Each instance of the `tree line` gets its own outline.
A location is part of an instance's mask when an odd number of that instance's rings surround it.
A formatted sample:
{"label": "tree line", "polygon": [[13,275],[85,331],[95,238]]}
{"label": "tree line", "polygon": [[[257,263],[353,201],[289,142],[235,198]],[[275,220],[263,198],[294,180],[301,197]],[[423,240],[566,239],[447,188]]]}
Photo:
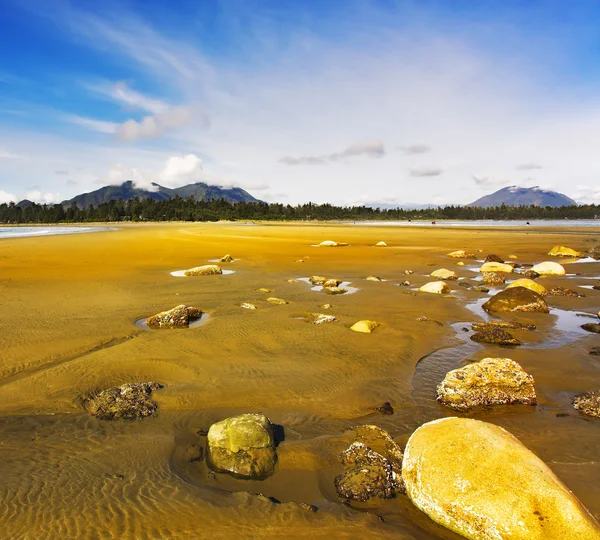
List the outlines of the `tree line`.
{"label": "tree line", "polygon": [[490,208],[459,206],[449,206],[425,209],[378,209],[362,206],[341,206],[307,203],[294,206],[277,203],[251,202],[230,203],[220,198],[207,201],[175,197],[168,200],[158,201],[149,198],[128,200],[115,200],[101,204],[95,207],[79,208],[74,204],[70,206],[40,204],[16,205],[12,203],[0,205],[0,224],[113,222],[124,221],[205,221],[232,220],[351,220],[355,221],[380,220],[401,221],[406,220],[523,220],[550,219],[600,219],[600,205],[587,205],[562,207],[510,206],[503,205]]}

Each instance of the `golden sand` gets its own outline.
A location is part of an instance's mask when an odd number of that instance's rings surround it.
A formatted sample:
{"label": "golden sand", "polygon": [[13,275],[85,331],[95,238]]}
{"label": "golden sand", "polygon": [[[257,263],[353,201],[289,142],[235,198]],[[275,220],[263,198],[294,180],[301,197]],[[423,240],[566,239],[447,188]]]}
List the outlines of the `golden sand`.
{"label": "golden sand", "polygon": [[[128,224],[114,232],[0,240],[0,514],[3,538],[456,538],[423,515],[404,497],[357,509],[340,504],[332,480],[340,471],[336,457],[349,441],[343,431],[358,423],[374,423],[388,430],[403,445],[418,425],[435,418],[456,414],[434,402],[415,398],[419,359],[438,349],[458,343],[452,323],[479,320],[465,305],[484,296],[449,281],[450,295],[416,293],[434,270],[453,263],[445,254],[462,248],[482,259],[488,252],[533,263],[543,261],[550,246],[567,243],[582,252],[599,243],[593,231],[498,230],[287,224]],[[535,377],[540,401],[538,408],[502,408],[469,416],[501,424],[539,455],[598,518],[600,514],[600,423],[582,420],[569,404],[572,394],[600,386],[600,362],[587,353],[599,338],[589,334],[555,347],[511,350],[511,357]],[[264,412],[285,431],[275,475],[264,481],[245,481],[210,473],[204,462],[190,461],[193,445],[205,444],[198,432],[225,417],[244,412]],[[159,404],[159,418],[127,423],[95,420],[82,410],[81,400],[91,392],[126,383],[155,380],[166,386],[152,395]],[[191,329],[148,331],[135,326],[135,321],[181,304],[196,306],[211,315],[207,323]],[[313,291],[308,283],[287,281],[314,275],[338,279],[360,289],[355,294],[333,295]],[[221,266],[232,274],[177,278],[169,273],[206,264],[228,252],[235,260]],[[585,298],[554,298],[551,305],[595,314],[600,304],[600,292],[587,289]],[[319,325],[306,323],[302,318],[328,302],[337,322]],[[542,344],[556,317],[528,313],[540,329],[531,340]],[[546,287],[596,283],[577,277],[543,279]],[[354,322],[367,319],[381,323],[370,335],[349,331]],[[600,276],[600,262],[566,266],[568,271]],[[459,277],[474,279],[479,262],[465,260],[465,267],[455,267]],[[495,347],[474,345],[473,361],[495,354]],[[373,414],[372,410],[389,400],[396,411],[392,417]],[[343,247],[312,247],[329,239],[350,244]],[[293,503],[311,503],[320,508],[315,514]],[[268,296],[289,301],[281,306],[267,301]],[[257,310],[239,309],[242,303],[255,304]],[[373,274],[387,281],[376,282],[364,279]],[[274,498],[281,504],[246,492]],[[373,247],[383,239],[388,247]]]}

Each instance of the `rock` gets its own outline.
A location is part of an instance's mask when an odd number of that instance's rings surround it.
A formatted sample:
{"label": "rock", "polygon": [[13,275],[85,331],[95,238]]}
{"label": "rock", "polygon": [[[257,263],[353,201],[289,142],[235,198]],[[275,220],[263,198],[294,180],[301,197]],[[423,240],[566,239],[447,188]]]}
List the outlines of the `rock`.
{"label": "rock", "polygon": [[567,247],[559,245],[555,245],[547,254],[551,256],[562,257],[582,257],[583,253],[579,252]]}
{"label": "rock", "polygon": [[600,347],[594,347],[590,350],[589,354],[595,356],[600,356]]}
{"label": "rock", "polygon": [[592,248],[588,251],[588,255],[592,258],[596,260],[600,260],[600,245],[599,245]]}
{"label": "rock", "polygon": [[187,328],[190,323],[201,318],[203,313],[199,308],[191,307],[184,305],[179,305],[172,309],[159,313],[148,318],[146,322],[149,328],[156,329]]}
{"label": "rock", "polygon": [[513,259],[517,259],[518,257],[516,255],[512,254],[508,256],[510,257],[508,258]]}
{"label": "rock", "polygon": [[318,306],[322,309],[331,309],[333,306],[330,304],[324,304],[320,306]]}
{"label": "rock", "polygon": [[451,271],[443,268],[441,269],[436,270],[430,274],[430,276],[437,279],[446,280],[456,280],[458,279],[458,275],[453,271]]}
{"label": "rock", "polygon": [[322,242],[318,245],[321,247],[339,247],[348,246],[348,244],[346,243],[336,242],[331,240],[327,240]]}
{"label": "rock", "polygon": [[549,313],[549,309],[542,296],[530,290],[523,287],[516,287],[514,288],[508,288],[496,294],[486,302],[482,306],[485,311],[492,312],[536,312]]}
{"label": "rock", "polygon": [[374,329],[380,325],[380,324],[374,321],[366,320],[360,320],[350,327],[350,329],[355,332],[366,333],[371,333]]}
{"label": "rock", "polygon": [[383,281],[381,278],[373,275],[371,275],[366,277],[366,280],[370,281],[374,281],[379,282]]}
{"label": "rock", "polygon": [[403,282],[398,285],[402,286],[410,286],[410,282],[406,280],[406,281]]}
{"label": "rock", "polygon": [[574,408],[588,416],[600,417],[600,391],[593,391],[591,392],[587,392],[579,395],[574,398],[573,403]]}
{"label": "rock", "polygon": [[209,430],[207,438],[207,462],[213,471],[230,473],[236,476],[253,479],[259,479],[267,477],[273,474],[277,458],[273,428],[268,418],[262,414],[243,414],[238,416],[228,418],[212,425]]}
{"label": "rock", "polygon": [[242,308],[251,310],[255,310],[257,309],[255,305],[250,303],[243,303],[239,306]]}
{"label": "rock", "polygon": [[227,254],[220,258],[220,262],[224,262],[222,263],[229,262],[233,262],[234,260],[234,258],[229,254]]}
{"label": "rock", "polygon": [[534,406],[537,402],[533,377],[525,372],[518,363],[506,358],[486,358],[480,361],[449,372],[437,388],[436,399],[444,405],[458,411],[466,411],[474,407],[520,403]]}
{"label": "rock", "polygon": [[376,411],[382,414],[387,415],[392,415],[394,414],[394,410],[390,402],[385,402],[382,406],[378,407],[375,408]]}
{"label": "rock", "polygon": [[479,322],[471,324],[474,331],[480,331],[487,328],[491,327],[498,328],[505,328],[523,330],[534,331],[536,330],[536,326],[532,324],[528,324],[516,322],[502,321],[491,321],[487,322]]}
{"label": "rock", "polygon": [[299,283],[299,280],[295,279],[288,279],[287,282],[291,284],[294,284]]}
{"label": "rock", "polygon": [[525,278],[533,280],[538,278],[541,275],[531,270],[527,270],[525,271],[521,271],[520,274],[521,275]]}
{"label": "rock", "polygon": [[600,323],[587,323],[582,325],[581,324],[581,328],[589,332],[596,333],[600,334]]}
{"label": "rock", "polygon": [[600,285],[594,285],[591,287],[595,290],[600,290]]}
{"label": "rock", "polygon": [[460,261],[455,264],[458,266],[463,266],[465,265],[464,262]]}
{"label": "rock", "polygon": [[508,285],[507,289],[519,287],[523,287],[532,291],[542,296],[547,296],[548,292],[544,286],[530,279],[525,278],[521,278],[516,280]]}
{"label": "rock", "polygon": [[483,285],[478,285],[479,286],[475,286],[473,289],[479,292],[486,293],[488,293],[490,289]]}
{"label": "rock", "polygon": [[339,287],[335,286],[337,287],[323,287],[322,291],[327,294],[334,295],[339,295],[347,293],[349,291],[345,288]]}
{"label": "rock", "polygon": [[329,322],[333,322],[337,320],[335,316],[318,313],[307,313],[304,318],[305,322],[316,324],[321,324]]}
{"label": "rock", "polygon": [[481,328],[470,337],[471,340],[480,343],[497,344],[503,346],[520,346],[522,343],[508,332],[501,328],[493,326],[487,326]]}
{"label": "rock", "polygon": [[338,285],[342,283],[342,281],[337,279],[328,279],[322,284],[323,288],[327,288],[338,287]]}
{"label": "rock", "polygon": [[565,276],[566,272],[563,266],[555,262],[547,261],[548,262],[543,262],[536,265],[531,268],[532,271],[535,272],[541,276]]}
{"label": "rock", "polygon": [[258,288],[260,289],[256,289],[256,292],[267,294],[272,292],[271,289],[265,288]]}
{"label": "rock", "polygon": [[494,254],[488,254],[484,260],[484,263],[490,262],[494,262],[503,264],[504,262],[505,261],[498,256]]}
{"label": "rock", "polygon": [[387,244],[383,241],[381,241],[376,244],[375,243],[375,247],[387,247]]}
{"label": "rock", "polygon": [[315,275],[316,276],[310,276],[308,279],[312,285],[318,286],[321,285],[327,281],[327,278],[323,276],[319,276]]}
{"label": "rock", "polygon": [[482,276],[482,280],[484,284],[491,285],[497,285],[495,286],[501,285],[505,283],[505,277],[499,273],[495,272],[483,272]]}
{"label": "rock", "polygon": [[451,290],[447,284],[443,281],[436,281],[427,283],[419,288],[419,291],[422,292],[437,294],[445,294],[450,292]]}
{"label": "rock", "polygon": [[299,259],[294,262],[298,263],[304,263],[304,260],[303,259]]}
{"label": "rock", "polygon": [[379,498],[384,499],[391,498],[404,491],[401,473],[403,456],[400,448],[385,430],[373,425],[366,425],[353,428],[356,439],[339,457],[340,462],[346,467],[345,473],[335,478],[335,485],[338,495],[343,498],[364,502],[372,498]]}
{"label": "rock", "polygon": [[286,300],[275,297],[269,297],[268,299],[267,297],[267,302],[274,304],[279,305],[289,304],[290,303]]}
{"label": "rock", "polygon": [[416,506],[437,523],[471,540],[517,539],[522,540],[588,540],[600,538],[599,525],[570,491],[555,475],[545,463],[523,445],[518,439],[502,428],[492,424],[471,419],[450,417],[433,421],[423,425],[412,434],[405,449],[402,472],[408,496]]}
{"label": "rock", "polygon": [[408,269],[403,271],[405,272],[404,273],[405,275],[409,275],[413,274],[413,271]]}
{"label": "rock", "polygon": [[459,286],[467,289],[471,289],[473,287],[471,283],[465,281],[461,281],[459,284]]}
{"label": "rock", "polygon": [[184,275],[188,276],[213,275],[222,274],[222,269],[217,265],[205,265],[203,266],[196,267],[184,271]]}
{"label": "rock", "polygon": [[513,265],[503,263],[493,262],[486,262],[480,267],[479,272],[493,272],[512,273],[514,269]]}
{"label": "rock", "polygon": [[447,254],[448,257],[454,258],[475,259],[476,257],[473,253],[468,253],[464,250],[459,250]]}
{"label": "rock", "polygon": [[555,287],[550,290],[548,294],[552,296],[576,297],[584,297],[585,295],[574,290],[568,288],[560,287]]}
{"label": "rock", "polygon": [[301,503],[296,503],[301,509],[315,513],[318,511],[318,507],[314,505],[306,503],[300,502]]}
{"label": "rock", "polygon": [[113,420],[117,419],[134,420],[158,415],[157,410],[158,406],[156,402],[150,399],[152,391],[163,388],[162,385],[156,382],[148,382],[146,383],[129,383],[121,386],[107,389],[94,396],[91,397],[84,402],[85,409],[93,416],[103,420]]}

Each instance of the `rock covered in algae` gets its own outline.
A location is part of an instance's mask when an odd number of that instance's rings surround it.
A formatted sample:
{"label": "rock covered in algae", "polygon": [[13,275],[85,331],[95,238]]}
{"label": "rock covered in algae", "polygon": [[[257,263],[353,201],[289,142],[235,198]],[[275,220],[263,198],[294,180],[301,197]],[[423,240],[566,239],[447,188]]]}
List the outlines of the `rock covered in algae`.
{"label": "rock covered in algae", "polygon": [[433,282],[429,282],[419,288],[419,291],[428,293],[437,294],[446,294],[450,292],[450,287],[443,281],[437,281]]}
{"label": "rock covered in algae", "polygon": [[547,254],[551,256],[562,257],[581,257],[584,255],[577,251],[565,246],[559,245],[555,245]]}
{"label": "rock covered in algae", "polygon": [[192,268],[184,271],[184,275],[189,276],[214,275],[222,274],[222,269],[217,265],[204,265],[198,267]]}
{"label": "rock covered in algae", "polygon": [[449,372],[442,382],[438,385],[436,399],[444,405],[458,411],[466,411],[474,407],[520,403],[527,405],[536,405],[537,401],[533,377],[525,372],[520,365],[508,358],[486,358],[480,361]]}
{"label": "rock covered in algae", "polygon": [[503,328],[523,330],[534,331],[536,330],[536,326],[532,324],[521,323],[517,322],[505,321],[490,321],[486,322],[479,322],[471,324],[474,331],[480,331],[487,328]]}
{"label": "rock covered in algae", "polygon": [[464,250],[458,250],[447,254],[448,257],[455,258],[474,259],[476,258],[475,254],[471,253],[468,253]]}
{"label": "rock covered in algae", "polygon": [[214,424],[210,427],[207,437],[207,462],[213,471],[229,473],[243,478],[256,479],[265,478],[273,474],[277,460],[273,427],[267,417],[262,414],[244,414],[228,418]]}
{"label": "rock covered in algae", "polygon": [[148,318],[146,322],[149,328],[158,329],[181,328],[189,327],[190,323],[201,318],[203,313],[199,308],[191,307],[184,305],[178,305],[175,308],[159,313]]}
{"label": "rock covered in algae", "polygon": [[541,276],[565,276],[566,272],[565,268],[561,265],[557,263],[550,261],[546,261],[533,266],[530,270]]}
{"label": "rock covered in algae", "polygon": [[504,260],[497,255],[495,254],[489,254],[484,258],[484,263],[492,262],[504,264]]}
{"label": "rock covered in algae", "polygon": [[345,472],[334,479],[335,487],[339,496],[346,499],[364,502],[374,498],[384,499],[391,498],[404,491],[401,473],[403,455],[400,447],[385,430],[373,425],[366,425],[354,428],[355,440],[346,450],[339,455],[339,460],[345,467]]}
{"label": "rock covered in algae", "polygon": [[514,269],[513,265],[504,263],[492,262],[486,262],[480,267],[479,271],[483,273],[484,272],[488,272],[513,273]]}
{"label": "rock covered in algae", "polygon": [[220,262],[224,262],[222,263],[229,262],[233,262],[234,260],[234,258],[229,254],[227,254],[220,258]]}
{"label": "rock covered in algae", "polygon": [[84,405],[87,411],[93,416],[103,420],[114,420],[118,419],[133,420],[156,416],[158,407],[157,403],[150,398],[152,391],[163,388],[162,385],[156,382],[148,382],[146,383],[130,383],[117,387],[109,388],[90,398],[84,401]]}
{"label": "rock covered in algae", "polygon": [[439,524],[469,539],[480,540],[518,539],[523,540],[596,540],[600,538],[600,526],[578,500],[544,463],[509,432],[493,424],[465,418],[443,418],[423,425],[412,434],[405,449],[402,473],[408,495],[414,504]]}
{"label": "rock covered in algae", "polygon": [[589,416],[600,417],[600,391],[593,391],[591,392],[587,392],[579,395],[574,398],[573,403],[574,408],[578,410],[582,413]]}
{"label": "rock covered in algae", "polygon": [[507,331],[502,328],[490,325],[482,327],[470,337],[471,340],[480,343],[497,344],[503,346],[519,346],[522,344],[519,340],[515,338]]}
{"label": "rock covered in algae", "polygon": [[542,296],[535,292],[523,287],[517,287],[513,288],[508,288],[496,294],[483,304],[483,310],[490,312],[536,312],[549,313],[549,309]]}
{"label": "rock covered in algae", "polygon": [[442,268],[431,272],[430,276],[437,279],[446,280],[457,280],[458,276],[455,272],[444,268]]}
{"label": "rock covered in algae", "polygon": [[482,272],[482,280],[484,284],[491,285],[501,285],[505,283],[505,277],[497,272]]}
{"label": "rock covered in algae", "polygon": [[356,332],[363,333],[372,333],[375,328],[379,326],[379,323],[374,321],[368,320],[360,320],[350,327],[350,329]]}
{"label": "rock covered in algae", "polygon": [[507,289],[512,288],[519,287],[523,287],[537,293],[542,296],[546,296],[548,293],[547,289],[542,285],[536,282],[531,279],[525,278],[520,278],[511,283],[507,287]]}
{"label": "rock covered in algae", "polygon": [[584,297],[585,295],[576,291],[572,289],[561,287],[554,287],[547,293],[552,296],[575,297]]}

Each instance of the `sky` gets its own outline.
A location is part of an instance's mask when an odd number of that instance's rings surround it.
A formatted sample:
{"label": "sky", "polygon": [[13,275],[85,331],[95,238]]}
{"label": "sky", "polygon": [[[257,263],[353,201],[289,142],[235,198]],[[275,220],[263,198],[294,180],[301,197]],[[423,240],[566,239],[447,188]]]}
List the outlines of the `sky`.
{"label": "sky", "polygon": [[107,185],[132,180],[140,187],[151,188],[153,182],[170,188],[201,181],[225,187],[240,186],[264,201],[294,204],[307,202],[343,204],[384,203],[465,204],[500,188],[513,185],[557,190],[582,203],[600,203],[600,0],[288,0],[103,0],[3,0],[0,15],[0,202],[26,198],[39,202],[58,202]]}

